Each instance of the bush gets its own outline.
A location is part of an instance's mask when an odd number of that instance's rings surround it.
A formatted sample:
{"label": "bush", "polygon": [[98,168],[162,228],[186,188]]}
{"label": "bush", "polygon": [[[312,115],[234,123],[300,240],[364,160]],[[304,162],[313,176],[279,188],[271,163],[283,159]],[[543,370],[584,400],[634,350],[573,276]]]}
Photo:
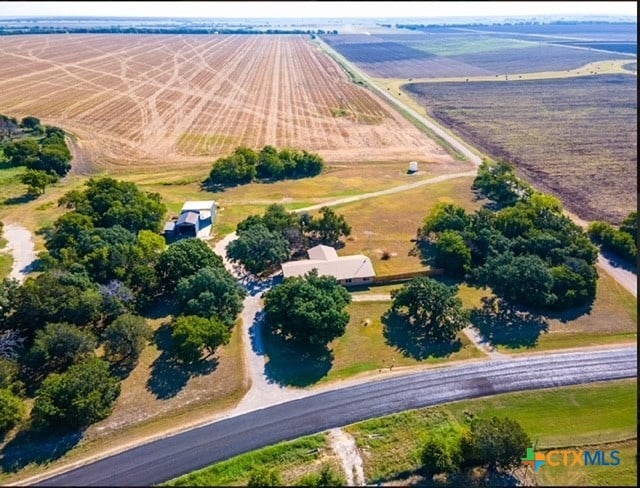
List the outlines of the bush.
{"label": "bush", "polygon": [[23,401],[7,389],[0,389],[0,434],[3,434],[12,428],[23,418],[25,411],[25,407]]}
{"label": "bush", "polygon": [[48,376],[38,391],[36,400],[32,415],[35,425],[39,427],[52,427],[73,428],[84,427],[107,417],[111,411],[113,404],[120,392],[120,383],[109,373],[109,363],[97,358],[92,358],[85,362],[72,366],[67,372],[60,374],[55,373]]}

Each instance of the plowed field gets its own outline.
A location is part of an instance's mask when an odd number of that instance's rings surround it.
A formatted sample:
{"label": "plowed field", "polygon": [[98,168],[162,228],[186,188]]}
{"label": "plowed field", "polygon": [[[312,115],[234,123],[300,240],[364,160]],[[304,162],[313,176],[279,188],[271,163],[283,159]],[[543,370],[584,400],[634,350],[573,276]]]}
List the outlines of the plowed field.
{"label": "plowed field", "polygon": [[350,81],[338,65],[323,53],[305,36],[253,36],[74,35],[10,36],[0,38],[0,112],[19,117],[35,115],[47,123],[61,126],[77,135],[88,160],[111,169],[134,171],[147,168],[203,165],[243,144],[256,148],[270,143],[278,147],[291,146],[318,152],[329,161],[436,159],[450,160],[446,153],[381,100]]}

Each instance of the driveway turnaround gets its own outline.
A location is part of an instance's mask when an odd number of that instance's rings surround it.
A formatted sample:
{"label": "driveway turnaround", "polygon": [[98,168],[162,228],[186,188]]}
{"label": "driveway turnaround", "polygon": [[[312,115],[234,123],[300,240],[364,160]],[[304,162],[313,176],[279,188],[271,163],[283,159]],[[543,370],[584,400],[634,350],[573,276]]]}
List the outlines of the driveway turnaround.
{"label": "driveway turnaround", "polygon": [[224,459],[284,440],[288,440],[372,418],[412,409],[436,405],[453,401],[510,392],[637,377],[637,350],[636,345],[628,347],[606,348],[584,352],[551,353],[436,369],[324,392],[228,418],[134,448],[42,481],[39,486],[146,486],[163,482]]}

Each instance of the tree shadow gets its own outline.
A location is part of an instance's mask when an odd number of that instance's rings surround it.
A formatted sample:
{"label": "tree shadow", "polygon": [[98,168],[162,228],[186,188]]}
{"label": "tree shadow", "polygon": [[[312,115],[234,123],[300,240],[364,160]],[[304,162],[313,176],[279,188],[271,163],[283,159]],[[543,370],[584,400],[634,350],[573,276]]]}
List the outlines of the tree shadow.
{"label": "tree shadow", "polygon": [[575,320],[584,315],[590,315],[592,310],[594,298],[589,304],[574,307],[567,310],[561,311],[546,311],[545,314],[546,318],[550,319],[554,319],[558,320],[563,323],[567,323]]}
{"label": "tree shadow", "polygon": [[514,349],[523,347],[528,348],[535,347],[541,334],[548,332],[549,325],[545,317],[512,305],[496,296],[482,298],[482,307],[473,309],[471,313],[471,322],[478,330],[485,340],[495,346],[501,345]]}
{"label": "tree shadow", "polygon": [[388,344],[395,347],[403,356],[412,358],[418,360],[423,360],[430,357],[439,358],[447,357],[461,349],[463,343],[458,339],[448,342],[433,342],[426,336],[421,328],[409,323],[406,317],[396,312],[387,311],[382,317],[383,329],[383,335]]}
{"label": "tree shadow", "polygon": [[38,195],[35,195],[26,193],[22,195],[17,197],[6,198],[3,202],[6,205],[15,205],[27,203],[32,201],[38,198]]}
{"label": "tree shadow", "polygon": [[616,255],[610,251],[604,250],[601,246],[600,252],[604,258],[608,261],[610,265],[616,268],[620,268],[637,274],[638,270],[637,263],[626,260]]}
{"label": "tree shadow", "polygon": [[53,431],[41,432],[31,427],[21,431],[5,445],[1,452],[0,466],[3,472],[15,472],[30,464],[43,465],[60,458],[77,445],[83,437],[84,430],[78,430],[70,432]]}
{"label": "tree shadow", "polygon": [[263,336],[265,353],[268,357],[265,367],[265,373],[269,381],[284,386],[304,387],[314,384],[327,375],[332,365],[334,357],[333,352],[326,347],[314,348],[306,348],[298,344],[293,344],[285,340],[281,335],[265,330]]}
{"label": "tree shadow", "polygon": [[153,362],[151,375],[147,383],[147,388],[159,399],[168,399],[177,395],[192,377],[205,375],[215,371],[218,365],[218,358],[205,358],[193,363],[184,363],[177,358],[174,350],[172,336],[172,329],[169,323],[165,323],[155,331],[154,340],[162,354]]}

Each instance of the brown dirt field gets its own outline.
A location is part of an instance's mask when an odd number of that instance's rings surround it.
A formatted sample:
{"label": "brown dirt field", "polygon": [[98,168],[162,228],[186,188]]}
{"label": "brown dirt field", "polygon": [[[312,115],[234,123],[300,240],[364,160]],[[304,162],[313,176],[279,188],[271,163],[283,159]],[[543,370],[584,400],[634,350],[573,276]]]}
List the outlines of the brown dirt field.
{"label": "brown dirt field", "polygon": [[62,127],[78,137],[86,161],[113,171],[132,172],[148,169],[201,167],[241,144],[256,148],[270,143],[278,147],[290,146],[318,152],[330,162],[347,161],[422,158],[451,160],[445,152],[383,101],[351,82],[339,66],[320,51],[307,36],[261,36],[69,35],[39,36],[7,36],[0,39],[0,105],[5,113],[18,117],[33,115],[48,123]]}

